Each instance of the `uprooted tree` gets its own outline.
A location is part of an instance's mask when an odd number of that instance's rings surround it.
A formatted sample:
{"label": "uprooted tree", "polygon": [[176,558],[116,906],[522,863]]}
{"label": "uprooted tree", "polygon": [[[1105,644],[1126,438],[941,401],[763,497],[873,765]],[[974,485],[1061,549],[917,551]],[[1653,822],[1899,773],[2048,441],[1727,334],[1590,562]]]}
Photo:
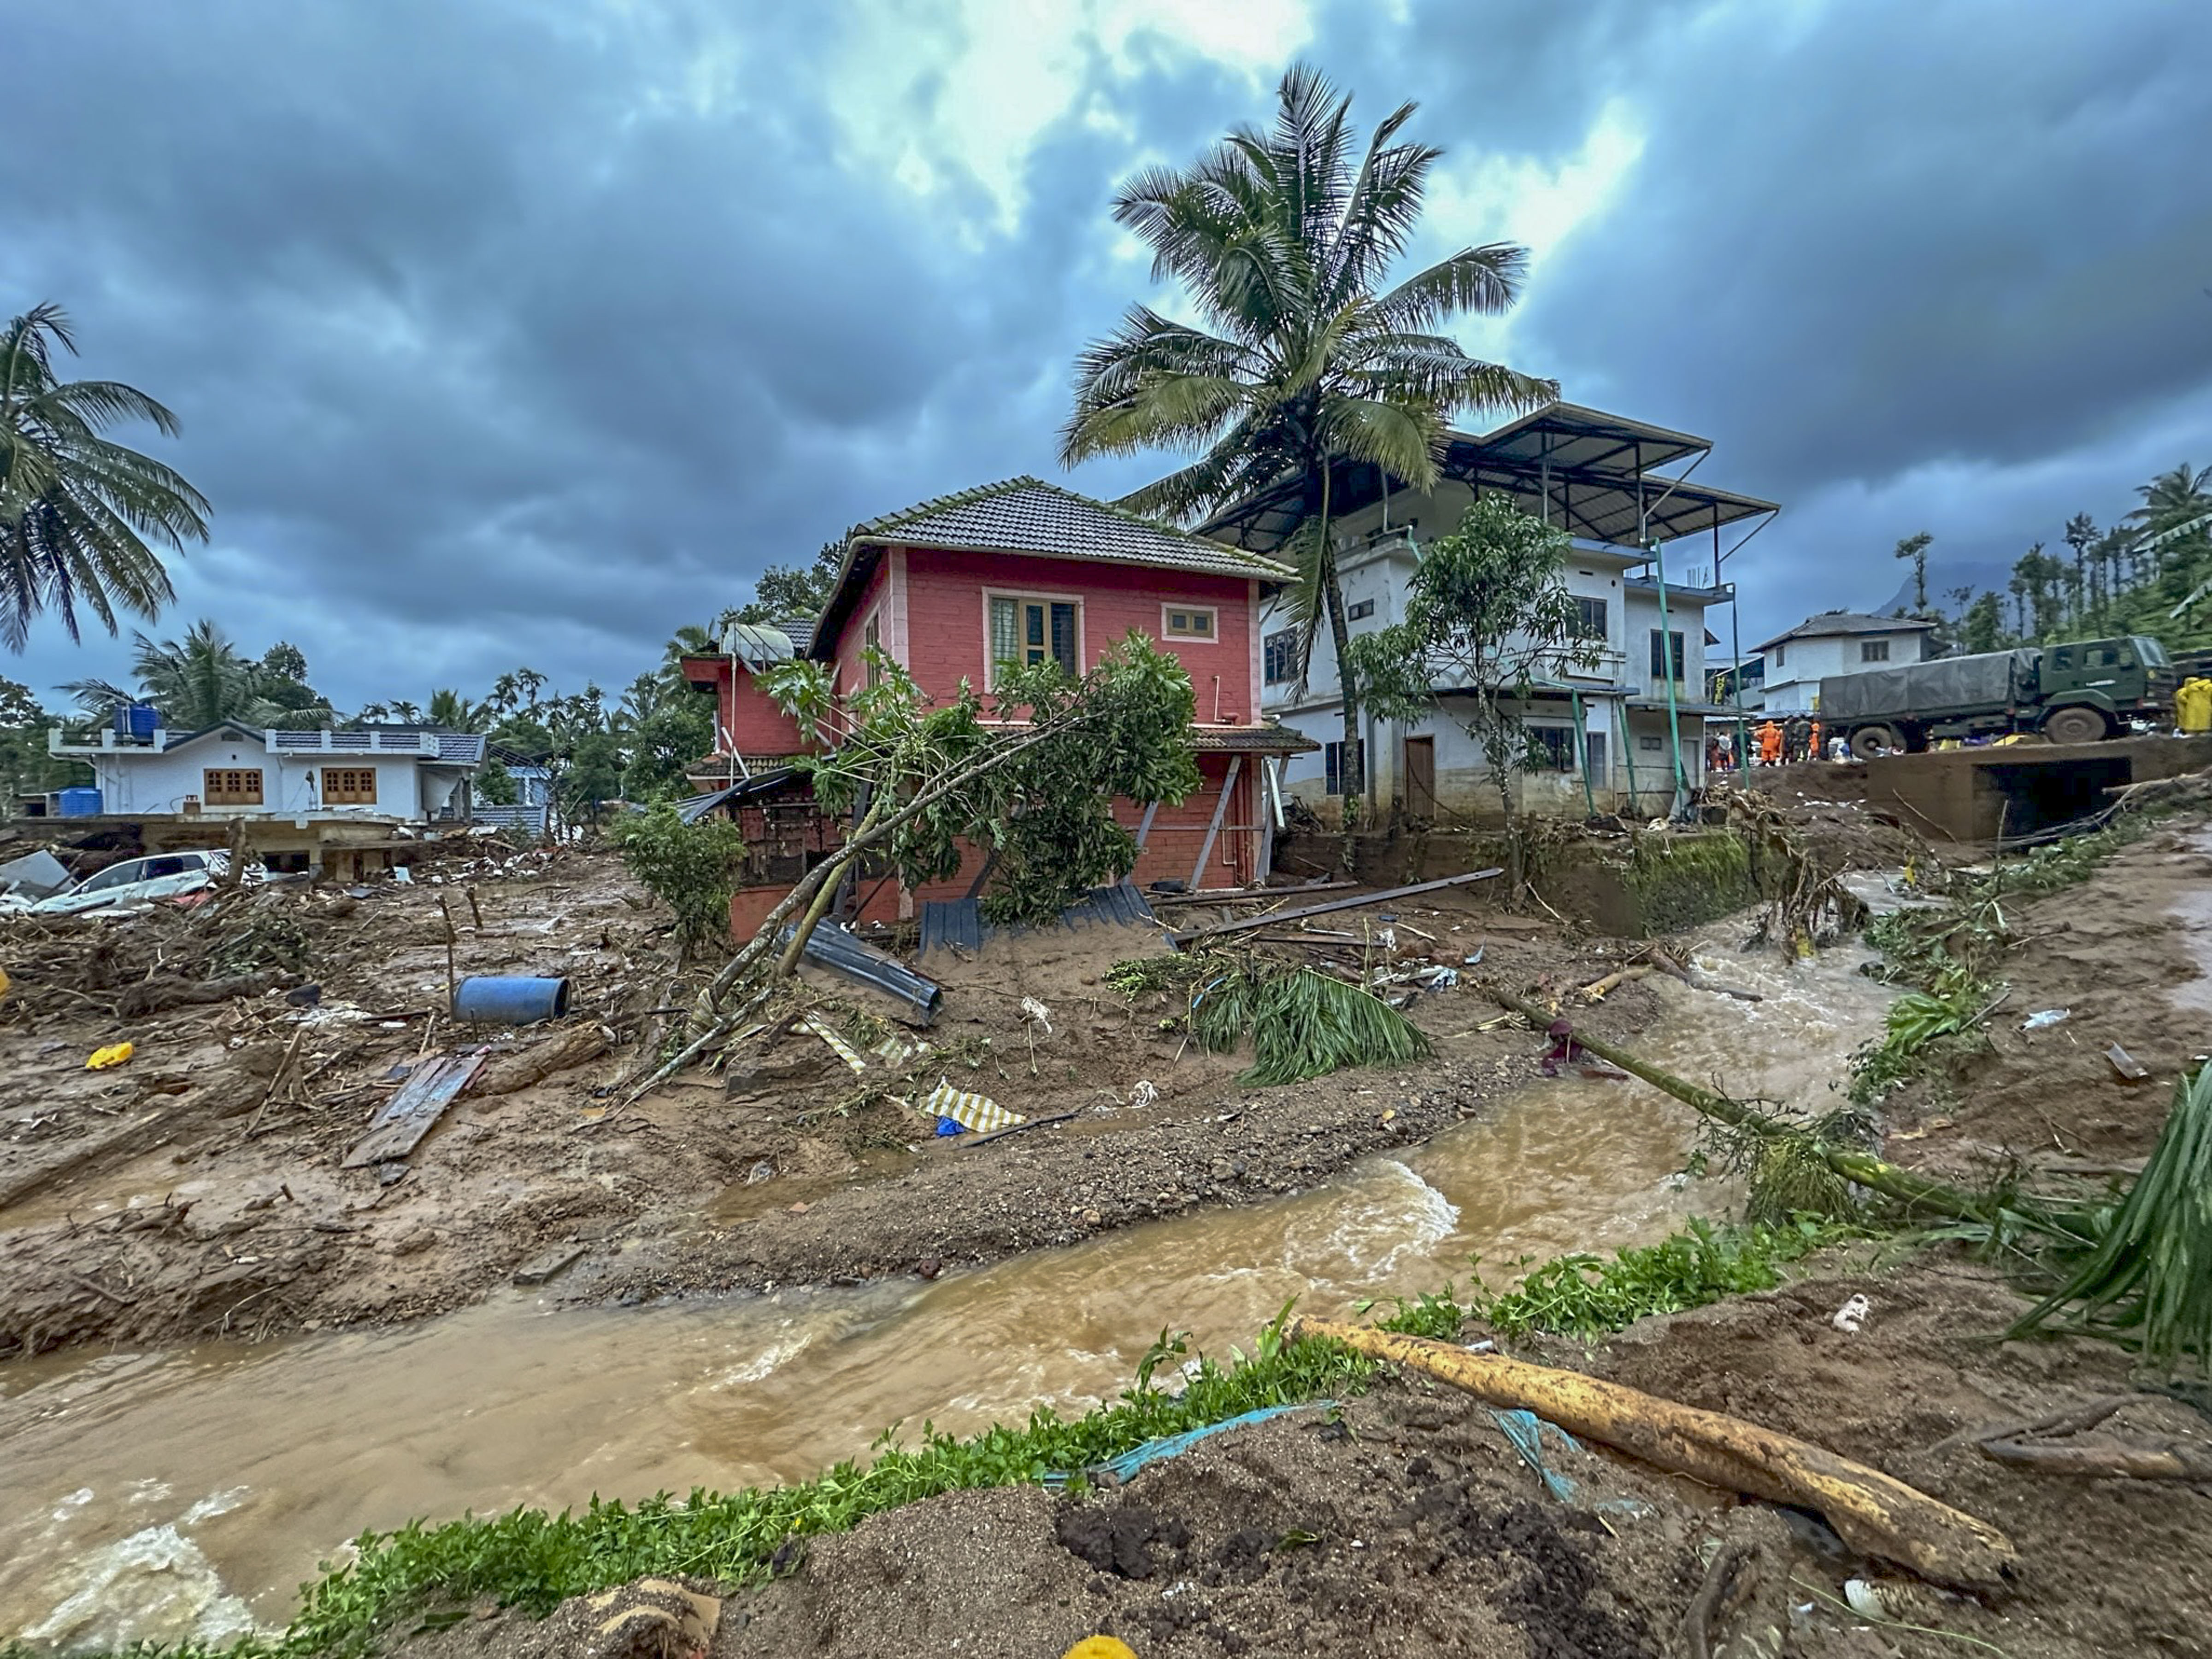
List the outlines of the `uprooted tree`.
{"label": "uprooted tree", "polygon": [[1353,640],[1348,663],[1372,712],[1384,720],[1416,720],[1440,713],[1457,722],[1479,744],[1508,833],[1510,879],[1517,890],[1525,873],[1512,791],[1516,775],[1553,759],[1536,744],[1526,723],[1526,709],[1548,671],[1593,663],[1601,641],[1584,636],[1578,606],[1564,585],[1562,566],[1570,536],[1516,509],[1507,497],[1491,495],[1471,505],[1455,532],[1437,538],[1425,550],[1410,580],[1404,620]]}
{"label": "uprooted tree", "polygon": [[871,649],[861,686],[840,695],[829,666],[809,660],[780,663],[760,676],[762,689],[821,741],[824,753],[803,762],[821,811],[852,826],[841,848],[805,875],[702,994],[691,1013],[691,1039],[646,1080],[648,1086],[726,1042],[801,959],[808,937],[833,905],[848,877],[876,868],[912,887],[954,878],[971,847],[989,860],[984,910],[994,921],[1048,922],[1093,888],[1126,877],[1137,860],[1135,837],[1113,817],[1112,801],[1177,804],[1201,786],[1191,736],[1196,699],[1181,662],[1133,631],[1079,679],[1051,663],[999,665],[988,702],[964,680],[951,702],[933,706],[900,665]]}

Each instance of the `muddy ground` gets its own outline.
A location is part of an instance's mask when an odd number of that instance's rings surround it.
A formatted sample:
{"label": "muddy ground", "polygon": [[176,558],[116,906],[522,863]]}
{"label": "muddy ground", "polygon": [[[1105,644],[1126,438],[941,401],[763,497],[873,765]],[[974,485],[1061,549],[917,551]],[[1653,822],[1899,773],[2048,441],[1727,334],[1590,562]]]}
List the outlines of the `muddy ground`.
{"label": "muddy ground", "polygon": [[[1818,1521],[1668,1479],[1604,1453],[1559,1458],[1582,1491],[1571,1504],[1553,1499],[1474,1402],[1414,1381],[1390,1381],[1341,1414],[1307,1412],[1222,1435],[1112,1491],[1079,1499],[1030,1488],[956,1494],[871,1519],[851,1534],[811,1540],[780,1581],[731,1595],[712,1652],[846,1658],[896,1650],[988,1656],[1054,1656],[1094,1632],[1118,1635],[1145,1659],[1264,1654],[1656,1656],[1691,1652],[1682,1626],[1712,1552],[1723,1540],[1758,1540],[1786,1572],[1786,1641],[1741,1650],[1853,1659],[1998,1652],[2015,1659],[2212,1653],[2212,1491],[2172,1483],[2075,1478],[1994,1462],[1972,1444],[1972,1431],[2140,1389],[2104,1431],[2122,1441],[2172,1440],[2212,1455],[2212,1416],[2200,1391],[2165,1392],[2114,1346],[2079,1338],[1997,1340],[2027,1302],[1996,1270],[1947,1245],[1913,1254],[1862,1244],[1826,1253],[1784,1289],[1640,1324],[1596,1346],[1538,1339],[1516,1351],[1804,1437],[1885,1470],[2002,1528],[2021,1552],[2019,1583],[1984,1601],[1914,1583],[1850,1554]],[[2016,1160],[2044,1179],[2094,1182],[2142,1158],[2162,1125],[2176,1068],[2212,1042],[2212,830],[2183,822],[2153,830],[2077,888],[2010,904],[2009,990],[1988,1042],[1887,1103],[1887,1154],[1948,1177],[1984,1179]],[[573,1651],[578,1614],[538,1625],[483,1608],[482,1617],[406,1648],[412,1659]],[[1869,1575],[1890,1584],[1887,1622],[1875,1624],[1839,1605],[1846,1580]],[[2130,1085],[2103,1055],[2117,1041],[2153,1075]],[[1872,1304],[1856,1334],[1831,1322],[1854,1293]],[[2073,1011],[2062,1024],[2027,1034],[2020,1020],[2051,1006]],[[1752,1635],[1753,1608],[1723,1617],[1717,1638]]]}
{"label": "muddy ground", "polygon": [[[1375,1150],[1425,1139],[1534,1075],[1525,1036],[1481,1028],[1498,1011],[1468,986],[1419,994],[1408,1012],[1437,1041],[1436,1060],[1401,1073],[1346,1074],[1291,1091],[1241,1088],[1237,1060],[1190,1049],[1157,999],[1138,1008],[1102,982],[1115,960],[1165,950],[1157,932],[1097,927],[991,942],[970,959],[939,952],[925,966],[947,989],[927,1052],[888,1060],[876,1043],[915,1037],[827,992],[807,993],[866,1060],[857,1076],[803,1026],[752,1052],[732,1075],[690,1072],[628,1107],[612,1089],[665,1016],[673,962],[664,918],[608,854],[562,854],[425,861],[416,882],[339,890],[283,884],[125,920],[0,921],[0,960],[15,980],[0,1021],[0,1356],[88,1343],[266,1335],[423,1316],[469,1303],[520,1276],[566,1299],[632,1301],[678,1291],[851,1281],[974,1264],[1203,1204],[1243,1202],[1303,1188]],[[1548,920],[1498,914],[1486,896],[1451,890],[1322,919],[1333,938],[1259,948],[1383,967],[1431,961],[1567,984],[1603,975],[1624,948],[1608,940],[1568,941]],[[489,1040],[485,1069],[407,1158],[349,1170],[342,1160],[413,1066]],[[448,910],[458,973],[567,974],[574,991],[567,1020],[514,1033],[455,1030],[445,1010]],[[1069,1121],[987,1145],[934,1136],[935,1118],[911,1106],[944,1079],[1030,1117]],[[218,1001],[139,1011],[210,981],[248,988]],[[1613,1030],[1632,1030],[1648,1006],[1631,986],[1607,1004]],[[127,1038],[137,1052],[113,1071],[84,1069],[94,1048]],[[1162,914],[1185,926],[1218,912],[1183,906]]]}
{"label": "muddy ground", "polygon": [[[1553,1341],[1522,1352],[1806,1437],[1893,1474],[2004,1530],[2022,1558],[2016,1589],[1987,1603],[1936,1590],[1856,1559],[1816,1519],[1717,1493],[1606,1453],[1555,1451],[1549,1461],[1578,1488],[1570,1503],[1553,1498],[1480,1405],[1416,1380],[1389,1380],[1336,1415],[1310,1409],[1224,1433],[1102,1494],[1074,1498],[1030,1487],[954,1494],[872,1518],[849,1534],[810,1540],[781,1579],[728,1597],[712,1654],[872,1659],[887,1650],[1053,1659],[1087,1634],[1114,1634],[1145,1659],[1295,1654],[1653,1659],[1689,1652],[1681,1628],[1712,1552],[1725,1539],[1765,1545],[1788,1633],[1785,1651],[1799,1659],[1905,1659],[1965,1651],[1964,1635],[2016,1659],[2212,1652],[2212,1494],[2172,1486],[2069,1480],[1991,1462],[1960,1437],[2127,1388],[2125,1357],[2085,1340],[1996,1346],[1989,1340],[2024,1304],[1987,1269],[1945,1256],[1884,1272],[1843,1262],[1781,1290],[1642,1324],[1594,1351]],[[577,1613],[539,1623],[483,1608],[480,1618],[402,1648],[410,1659],[529,1658],[588,1651]],[[2212,1425],[2186,1404],[2150,1396],[2114,1420],[2121,1433],[2212,1443]],[[1839,1605],[1846,1581],[1867,1575],[1891,1585],[1896,1620],[1948,1636],[1874,1626]],[[1836,1330],[1831,1316],[1853,1293],[1869,1297],[1874,1313],[1856,1335]],[[1722,1618],[1716,1637],[1740,1636],[1756,1621],[1748,1611]]]}

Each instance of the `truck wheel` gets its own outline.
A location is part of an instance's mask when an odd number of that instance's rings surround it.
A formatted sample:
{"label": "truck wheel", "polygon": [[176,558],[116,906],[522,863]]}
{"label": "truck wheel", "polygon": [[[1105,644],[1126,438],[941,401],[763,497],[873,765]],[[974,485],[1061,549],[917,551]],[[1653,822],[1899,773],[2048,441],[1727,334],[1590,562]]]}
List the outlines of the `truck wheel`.
{"label": "truck wheel", "polygon": [[2104,740],[2108,735],[2107,721],[2101,712],[2094,708],[2073,707],[2056,710],[2044,722],[2042,732],[2051,743],[2064,744],[2093,743]]}
{"label": "truck wheel", "polygon": [[1875,725],[1859,728],[1850,735],[1850,744],[1853,757],[1863,760],[1873,758],[1882,754],[1903,751],[1905,744],[1898,732],[1888,726]]}

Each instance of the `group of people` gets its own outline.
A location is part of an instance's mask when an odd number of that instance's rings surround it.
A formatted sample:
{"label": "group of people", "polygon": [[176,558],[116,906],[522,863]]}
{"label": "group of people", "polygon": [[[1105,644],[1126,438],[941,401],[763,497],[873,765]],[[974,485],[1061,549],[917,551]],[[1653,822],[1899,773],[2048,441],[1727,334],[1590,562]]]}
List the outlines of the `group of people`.
{"label": "group of people", "polygon": [[[1821,721],[1800,714],[1782,720],[1766,719],[1749,734],[1753,764],[1771,766],[1801,763],[1826,756],[1832,760],[1849,759],[1850,750],[1846,739],[1839,734],[1825,740]],[[1705,762],[1710,773],[1727,773],[1738,765],[1733,739],[1724,732],[1709,736]]]}

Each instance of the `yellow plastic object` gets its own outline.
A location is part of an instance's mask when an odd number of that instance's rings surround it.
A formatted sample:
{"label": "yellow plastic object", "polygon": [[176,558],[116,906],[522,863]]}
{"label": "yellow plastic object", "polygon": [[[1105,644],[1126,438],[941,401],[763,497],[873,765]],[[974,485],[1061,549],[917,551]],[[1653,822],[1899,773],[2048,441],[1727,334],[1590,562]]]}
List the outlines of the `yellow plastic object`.
{"label": "yellow plastic object", "polygon": [[2175,697],[2176,726],[2184,733],[2197,734],[2212,732],[2212,678],[2194,676],[2179,686]]}
{"label": "yellow plastic object", "polygon": [[0,970],[0,1000],[4,1000],[11,988],[11,981],[3,969]]}
{"label": "yellow plastic object", "polygon": [[1109,1636],[1093,1636],[1083,1639],[1068,1650],[1063,1659],[1137,1659],[1132,1649],[1118,1639]]}
{"label": "yellow plastic object", "polygon": [[100,1048],[91,1054],[86,1063],[86,1070],[105,1070],[125,1063],[131,1060],[135,1053],[135,1043],[127,1041]]}

